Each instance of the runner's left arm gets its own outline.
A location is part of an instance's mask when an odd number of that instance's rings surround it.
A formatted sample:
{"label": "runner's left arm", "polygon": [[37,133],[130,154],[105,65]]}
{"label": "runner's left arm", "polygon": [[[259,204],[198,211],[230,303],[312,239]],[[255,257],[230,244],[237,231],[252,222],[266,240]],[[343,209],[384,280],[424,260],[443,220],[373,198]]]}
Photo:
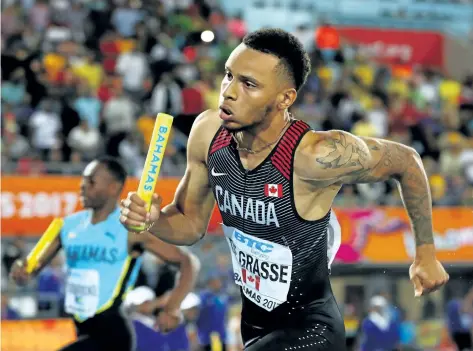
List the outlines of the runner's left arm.
{"label": "runner's left arm", "polygon": [[420,156],[414,149],[403,144],[375,138],[362,138],[343,131],[333,131],[312,133],[299,154],[301,164],[308,165],[301,172],[301,178],[309,181],[316,186],[324,187],[335,185],[378,182],[393,179],[398,182],[400,192],[414,231],[417,246],[433,246],[432,209],[430,189],[427,176]]}
{"label": "runner's left arm", "polygon": [[39,261],[37,266],[32,273],[32,275],[36,275],[40,273],[56,256],[61,249],[62,248],[61,237],[59,234],[50,244],[44,253],[41,260]]}
{"label": "runner's left arm", "polygon": [[26,258],[21,258],[16,260],[13,264],[11,269],[10,276],[16,283],[21,284],[25,283],[39,274],[44,267],[46,267],[57,254],[62,247],[60,235],[58,235],[49,245],[43,255],[42,253],[41,259],[37,264],[33,271],[30,273],[27,272],[27,262]]}

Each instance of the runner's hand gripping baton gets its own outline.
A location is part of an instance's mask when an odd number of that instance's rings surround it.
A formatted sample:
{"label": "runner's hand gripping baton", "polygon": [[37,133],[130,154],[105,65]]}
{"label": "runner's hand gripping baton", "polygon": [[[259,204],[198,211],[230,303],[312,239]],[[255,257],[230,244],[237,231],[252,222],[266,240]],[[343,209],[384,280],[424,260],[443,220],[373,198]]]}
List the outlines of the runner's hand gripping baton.
{"label": "runner's hand gripping baton", "polygon": [[[143,171],[137,191],[139,197],[147,203],[147,211],[149,211],[151,207],[152,197],[154,193],[163,159],[166,146],[168,142],[173,121],[173,116],[159,112],[156,119],[146,159]],[[132,229],[144,231],[147,228],[143,227],[135,227]]]}

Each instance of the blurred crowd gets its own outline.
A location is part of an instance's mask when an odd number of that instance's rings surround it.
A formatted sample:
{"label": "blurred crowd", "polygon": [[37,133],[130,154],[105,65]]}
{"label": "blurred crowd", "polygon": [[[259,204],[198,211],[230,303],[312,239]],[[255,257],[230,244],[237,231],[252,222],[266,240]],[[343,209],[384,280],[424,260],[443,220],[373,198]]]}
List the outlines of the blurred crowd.
{"label": "blurred crowd", "polygon": [[[216,0],[147,1],[143,0],[21,0],[2,2],[2,88],[2,172],[33,176],[44,173],[80,174],[85,162],[104,152],[122,158],[132,175],[140,176],[155,117],[159,111],[178,116],[162,170],[164,175],[180,176],[185,168],[185,152],[187,136],[195,116],[205,109],[217,107],[220,82],[226,57],[247,32],[246,25],[240,16],[226,17]],[[369,60],[365,54],[354,45],[345,42],[331,50],[320,48],[315,29],[302,25],[294,32],[311,53],[313,68],[307,83],[292,111],[296,117],[307,121],[316,129],[343,129],[360,136],[385,138],[413,146],[421,155],[430,180],[435,205],[473,205],[473,75],[457,80],[440,71],[425,67],[410,66],[400,62],[382,65]],[[358,206],[374,204],[399,205],[401,201],[394,183],[345,187],[335,203],[339,206]]]}

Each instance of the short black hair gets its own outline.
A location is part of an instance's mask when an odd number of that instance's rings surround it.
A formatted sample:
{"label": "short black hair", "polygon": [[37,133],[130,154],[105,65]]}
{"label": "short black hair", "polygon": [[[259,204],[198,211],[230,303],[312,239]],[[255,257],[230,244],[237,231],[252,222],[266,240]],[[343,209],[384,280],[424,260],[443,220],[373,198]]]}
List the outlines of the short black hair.
{"label": "short black hair", "polygon": [[284,30],[277,28],[265,28],[250,33],[245,36],[243,40],[243,44],[254,50],[273,55],[279,58],[284,68],[293,82],[297,91],[305,84],[308,75],[310,71],[311,65],[309,56],[302,44],[294,35]]}
{"label": "short black hair", "polygon": [[104,156],[97,158],[97,162],[100,164],[104,165],[110,173],[116,180],[122,184],[124,184],[126,180],[127,176],[127,172],[125,168],[121,162],[116,158],[109,156]]}

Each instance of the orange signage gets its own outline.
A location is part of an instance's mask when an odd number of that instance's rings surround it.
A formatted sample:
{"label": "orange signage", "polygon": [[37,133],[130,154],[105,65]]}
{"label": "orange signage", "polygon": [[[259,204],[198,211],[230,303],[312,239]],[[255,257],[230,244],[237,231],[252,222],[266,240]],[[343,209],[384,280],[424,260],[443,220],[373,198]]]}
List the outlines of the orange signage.
{"label": "orange signage", "polygon": [[[44,176],[40,178],[6,176],[2,178],[1,201],[1,215],[2,233],[12,235],[35,236],[42,233],[48,226],[54,217],[63,217],[71,214],[81,209],[79,195],[80,177]],[[157,190],[166,204],[172,201],[179,180],[171,178],[158,181]],[[136,191],[139,179],[130,179],[126,184],[123,193],[124,198],[129,191]]]}
{"label": "orange signage", "polygon": [[75,329],[72,320],[66,319],[54,319],[52,320],[22,320],[16,321],[2,320],[1,325],[1,333],[2,337],[1,344],[1,349],[5,351],[46,351],[57,350],[70,343],[76,339]]}
{"label": "orange signage", "polygon": [[[415,253],[415,240],[405,208],[372,208],[368,209],[334,209],[342,229],[342,243],[336,257],[336,261],[346,263],[406,263],[413,260]],[[433,209],[433,220],[434,236],[438,258],[445,262],[473,262],[473,209],[464,207],[439,207]]]}
{"label": "orange signage", "polygon": [[[378,208],[365,209],[335,209],[342,231],[342,244],[335,259],[339,262],[348,263],[406,263],[412,260],[415,253],[415,243],[407,214],[404,208]],[[39,178],[4,176],[2,180],[1,198],[2,202],[1,215],[3,234],[12,235],[36,236],[44,231],[54,217],[64,217],[80,209],[79,192],[80,177],[43,177]],[[440,207],[433,210],[433,222],[438,256],[442,261],[461,262],[471,262],[473,258],[473,210],[465,207],[446,208]],[[158,182],[156,192],[162,196],[165,205],[173,201],[175,189],[180,181],[176,178],[164,178]],[[217,208],[215,208],[208,231],[215,234],[221,233],[220,228],[221,217]],[[123,192],[123,198],[130,191],[137,190],[138,179],[129,179]]]}

